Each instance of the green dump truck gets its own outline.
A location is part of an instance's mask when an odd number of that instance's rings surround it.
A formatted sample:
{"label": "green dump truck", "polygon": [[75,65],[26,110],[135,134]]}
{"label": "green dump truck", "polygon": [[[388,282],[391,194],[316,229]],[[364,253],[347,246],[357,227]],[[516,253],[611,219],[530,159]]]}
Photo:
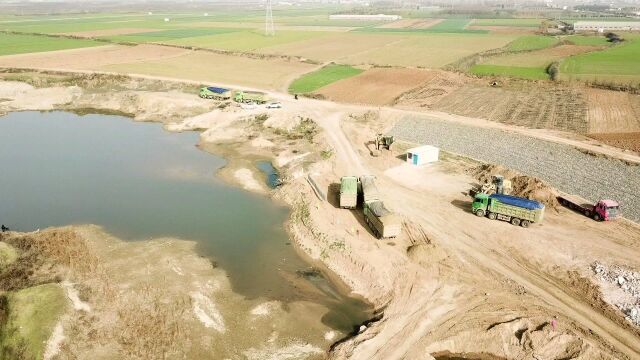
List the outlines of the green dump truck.
{"label": "green dump truck", "polygon": [[234,97],[234,101],[241,103],[251,103],[251,102],[259,104],[263,104],[269,101],[270,99],[267,94],[261,92],[253,91],[237,91]]}
{"label": "green dump truck", "polygon": [[232,95],[232,90],[230,89],[218,87],[201,87],[199,95],[201,98],[208,99],[223,100],[227,100],[231,99]]}
{"label": "green dump truck", "polygon": [[480,193],[475,195],[472,205],[472,212],[480,217],[487,217],[493,220],[497,219],[507,221],[516,226],[528,227],[531,223],[542,222],[544,215],[545,206],[536,201],[514,196],[501,194],[493,194],[489,195]]}
{"label": "green dump truck", "polygon": [[398,236],[401,231],[401,221],[399,217],[387,209],[380,197],[380,194],[375,182],[375,176],[371,175],[365,175],[360,178],[363,200],[363,209],[365,221],[377,238],[392,238]]}
{"label": "green dump truck", "polygon": [[374,201],[365,202],[363,206],[364,217],[365,221],[377,238],[393,238],[398,236],[401,231],[401,221],[399,217],[387,209],[382,200],[372,200]]}
{"label": "green dump truck", "polygon": [[340,208],[350,209],[354,209],[357,207],[358,189],[358,178],[355,176],[345,176],[341,178],[339,201]]}

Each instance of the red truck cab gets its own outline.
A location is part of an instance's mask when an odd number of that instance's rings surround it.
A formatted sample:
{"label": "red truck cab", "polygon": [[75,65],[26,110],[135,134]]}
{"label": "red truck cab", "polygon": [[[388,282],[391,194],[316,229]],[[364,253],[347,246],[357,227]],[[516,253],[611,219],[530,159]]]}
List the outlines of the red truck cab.
{"label": "red truck cab", "polygon": [[613,200],[607,200],[601,200],[594,205],[593,212],[593,216],[594,220],[599,221],[599,220],[608,221],[616,219],[621,216],[619,208],[619,203]]}

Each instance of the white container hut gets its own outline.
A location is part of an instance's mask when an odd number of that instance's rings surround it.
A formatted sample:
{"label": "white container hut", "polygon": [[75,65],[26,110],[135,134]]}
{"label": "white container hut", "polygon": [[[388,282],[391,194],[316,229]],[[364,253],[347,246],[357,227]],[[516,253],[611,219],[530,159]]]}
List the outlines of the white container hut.
{"label": "white container hut", "polygon": [[425,145],[417,147],[407,150],[406,159],[407,162],[414,165],[420,165],[435,162],[439,160],[439,148],[429,145]]}

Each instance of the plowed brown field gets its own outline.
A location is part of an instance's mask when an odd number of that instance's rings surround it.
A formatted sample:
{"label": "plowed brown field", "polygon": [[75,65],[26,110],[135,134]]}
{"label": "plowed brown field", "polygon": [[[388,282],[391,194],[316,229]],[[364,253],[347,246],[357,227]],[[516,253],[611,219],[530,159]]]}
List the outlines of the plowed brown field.
{"label": "plowed brown field", "polygon": [[376,105],[385,105],[393,103],[394,100],[406,92],[419,87],[436,76],[438,72],[434,71],[418,69],[394,68],[373,68],[357,76],[342,80],[321,88],[317,93],[331,100]]}
{"label": "plowed brown field", "polygon": [[634,95],[628,93],[597,89],[586,89],[589,106],[588,114],[589,126],[589,132],[594,133],[615,133],[619,132],[623,133],[640,131],[640,95]]}
{"label": "plowed brown field", "polygon": [[620,148],[637,152],[640,152],[640,132],[629,132],[627,133],[608,133],[590,134],[589,137],[593,138],[602,142],[608,145]]}

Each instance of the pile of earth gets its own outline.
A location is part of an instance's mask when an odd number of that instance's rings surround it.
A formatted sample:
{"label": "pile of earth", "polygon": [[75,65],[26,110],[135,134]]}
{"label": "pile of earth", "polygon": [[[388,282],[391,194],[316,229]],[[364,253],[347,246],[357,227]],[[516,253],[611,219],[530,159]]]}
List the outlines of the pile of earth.
{"label": "pile of earth", "polygon": [[474,168],[469,171],[470,175],[477,179],[482,183],[491,182],[492,176],[497,175],[503,176],[505,180],[510,180],[512,184],[512,188],[511,195],[522,197],[538,201],[542,203],[547,207],[557,209],[559,205],[557,198],[559,194],[557,190],[539,178],[525,175],[513,170],[511,170],[499,165],[489,164],[483,164]]}

